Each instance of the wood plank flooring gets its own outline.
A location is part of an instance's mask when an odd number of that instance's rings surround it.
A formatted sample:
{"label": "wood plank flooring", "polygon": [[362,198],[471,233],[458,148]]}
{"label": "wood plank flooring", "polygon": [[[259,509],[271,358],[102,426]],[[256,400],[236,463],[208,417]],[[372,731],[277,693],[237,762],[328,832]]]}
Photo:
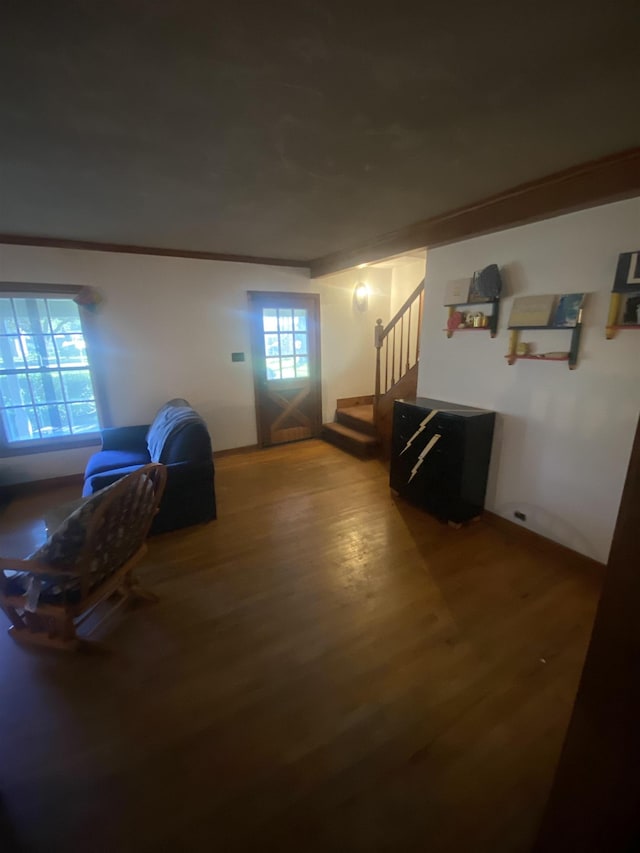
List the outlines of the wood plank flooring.
{"label": "wood plank flooring", "polygon": [[[4,812],[5,850],[125,853],[132,851],[483,851],[516,853],[530,849],[552,779],[575,693],[598,598],[602,570],[571,552],[484,519],[457,532],[389,494],[387,472],[378,460],[359,461],[319,441],[225,457],[217,462],[218,521],[153,538],[140,577],[162,600],[116,616],[103,627],[93,650],[75,655],[25,650],[0,635],[0,788]],[[75,497],[70,489],[13,502],[0,519],[0,553],[22,556],[43,532],[39,520],[46,506]]]}

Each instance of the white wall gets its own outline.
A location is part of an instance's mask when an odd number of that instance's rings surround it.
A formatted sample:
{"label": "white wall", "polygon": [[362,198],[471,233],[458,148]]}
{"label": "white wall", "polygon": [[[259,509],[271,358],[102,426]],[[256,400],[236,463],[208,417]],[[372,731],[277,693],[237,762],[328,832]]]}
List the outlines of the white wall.
{"label": "white wall", "polygon": [[[640,405],[640,331],[622,330],[614,340],[606,341],[604,331],[618,253],[640,249],[640,198],[583,211],[429,251],[418,394],[496,410],[499,414],[486,507],[512,521],[515,508],[526,512],[528,528],[600,561],[607,561]],[[590,292],[584,314],[584,324],[578,369],[569,371],[566,362],[544,363],[523,360],[509,367],[504,359],[509,339],[507,325],[513,296],[582,291]],[[502,300],[499,333],[493,341],[488,333],[456,334],[449,340],[443,331],[448,311],[442,305],[446,281],[465,278],[491,262],[500,265],[507,297]],[[521,339],[539,343],[538,351],[567,350],[570,333],[565,331],[521,332]]]}
{"label": "white wall", "polygon": [[402,262],[392,268],[390,311],[390,315],[385,321],[385,325],[391,319],[404,303],[411,294],[425,277],[425,259],[418,258],[409,260],[403,258]]}
{"label": "white wall", "polygon": [[[112,425],[147,423],[161,404],[172,397],[186,397],[208,422],[215,450],[256,444],[256,433],[247,294],[249,290],[291,291],[321,294],[323,419],[332,420],[336,398],[372,393],[374,376],[373,330],[376,316],[389,316],[390,272],[372,270],[369,312],[359,313],[352,305],[354,281],[353,273],[311,282],[307,270],[198,260],[4,245],[0,247],[0,281],[93,285],[105,299],[92,321],[96,343],[93,361],[102,370]],[[95,447],[0,459],[0,480],[3,484],[80,473]],[[245,363],[231,363],[231,351],[245,351]]]}
{"label": "white wall", "polygon": [[[333,420],[336,399],[346,397],[374,394],[375,356],[374,336],[375,322],[378,317],[389,316],[389,308],[391,284],[391,270],[365,270],[366,275],[361,275],[359,271],[351,270],[312,281],[312,286],[321,293],[323,334],[323,386],[325,377],[331,377],[331,386],[326,384],[324,398],[325,420]],[[368,307],[364,312],[356,309],[353,303],[354,286],[360,281],[366,281],[369,290]]]}

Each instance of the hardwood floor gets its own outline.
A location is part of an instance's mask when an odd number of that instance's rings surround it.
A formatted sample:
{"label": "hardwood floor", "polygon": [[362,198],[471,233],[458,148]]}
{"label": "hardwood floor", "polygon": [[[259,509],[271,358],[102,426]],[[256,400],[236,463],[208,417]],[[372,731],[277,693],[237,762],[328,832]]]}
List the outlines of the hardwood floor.
{"label": "hardwood floor", "polygon": [[[4,850],[124,853],[128,851],[484,851],[512,853],[530,849],[552,779],[572,705],[599,594],[602,569],[572,553],[487,518],[456,531],[390,495],[386,469],[377,460],[359,461],[324,443],[312,441],[220,459],[217,464],[218,521],[153,538],[140,578],[162,601],[113,617],[98,637],[100,645],[78,655],[26,650],[0,635],[0,781],[7,834]],[[37,540],[44,506],[75,496],[69,488],[14,502],[0,519],[0,553],[16,555],[22,532]]]}

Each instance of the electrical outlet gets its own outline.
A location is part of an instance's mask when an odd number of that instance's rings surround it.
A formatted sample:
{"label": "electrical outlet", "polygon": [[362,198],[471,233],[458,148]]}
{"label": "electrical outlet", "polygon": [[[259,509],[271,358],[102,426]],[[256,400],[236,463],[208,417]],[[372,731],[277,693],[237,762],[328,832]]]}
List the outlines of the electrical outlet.
{"label": "electrical outlet", "polygon": [[519,520],[525,522],[526,520],[526,515],[524,512],[518,511],[514,511],[514,516]]}

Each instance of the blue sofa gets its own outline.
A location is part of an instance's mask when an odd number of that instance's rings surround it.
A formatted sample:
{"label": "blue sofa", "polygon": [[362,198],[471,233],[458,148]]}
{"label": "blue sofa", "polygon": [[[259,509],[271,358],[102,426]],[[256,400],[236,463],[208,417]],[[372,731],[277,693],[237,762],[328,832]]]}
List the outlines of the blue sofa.
{"label": "blue sofa", "polygon": [[102,449],[91,457],[85,470],[83,496],[89,496],[149,462],[160,462],[167,466],[167,481],[165,491],[151,533],[159,533],[216,519],[216,503],[214,483],[214,467],[211,441],[205,422],[190,406],[186,400],[174,399],[165,404],[158,412],[152,424],[102,430]]}

